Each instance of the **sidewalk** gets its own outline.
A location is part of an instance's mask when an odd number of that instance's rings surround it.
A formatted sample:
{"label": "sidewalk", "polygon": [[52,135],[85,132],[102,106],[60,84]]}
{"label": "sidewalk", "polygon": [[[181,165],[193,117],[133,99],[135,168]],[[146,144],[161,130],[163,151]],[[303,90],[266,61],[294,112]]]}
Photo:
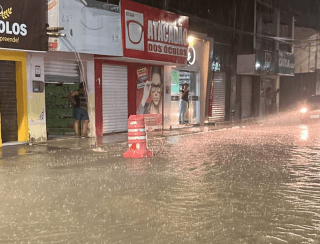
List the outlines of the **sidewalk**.
{"label": "sidewalk", "polygon": [[[55,151],[65,149],[87,149],[107,146],[108,144],[123,143],[127,143],[127,133],[117,133],[106,135],[99,139],[99,143],[95,138],[79,138],[71,137],[59,138],[51,139],[45,142],[41,142],[33,144],[24,144],[8,146],[3,146],[0,150],[0,158],[8,158],[12,157],[25,155],[39,153],[43,153],[47,151]],[[213,124],[209,124],[202,126],[185,126],[172,129],[159,131],[147,132],[147,136],[148,140],[167,137],[191,134],[196,133],[206,132],[214,130],[220,130],[226,128],[238,127],[250,125],[256,125],[260,123],[253,119],[243,121],[235,122],[224,122]]]}

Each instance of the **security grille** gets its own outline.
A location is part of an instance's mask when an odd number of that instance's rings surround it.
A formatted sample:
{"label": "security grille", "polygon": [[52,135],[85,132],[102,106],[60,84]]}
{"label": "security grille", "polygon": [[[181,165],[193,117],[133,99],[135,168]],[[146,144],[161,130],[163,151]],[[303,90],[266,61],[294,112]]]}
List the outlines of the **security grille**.
{"label": "security grille", "polygon": [[45,82],[48,83],[57,83],[72,84],[79,83],[80,81],[80,75],[78,62],[74,61],[64,61],[61,60],[57,61],[45,61],[44,69],[45,75]]}
{"label": "security grille", "polygon": [[0,61],[0,101],[1,123],[1,132],[2,142],[17,141],[18,139],[18,134],[17,111],[16,86],[16,69],[15,62],[9,61]]}
{"label": "security grille", "polygon": [[251,116],[251,112],[252,94],[252,77],[246,76],[242,76],[241,81],[241,118],[250,118]]}
{"label": "security grille", "polygon": [[128,89],[127,66],[106,65],[102,65],[102,83],[103,117],[103,133],[107,133],[120,132],[127,131],[128,115]]}
{"label": "security grille", "polygon": [[213,90],[213,94],[212,113],[212,117],[209,118],[209,121],[212,122],[224,121],[225,119],[225,73],[223,72],[216,72],[214,75]]}

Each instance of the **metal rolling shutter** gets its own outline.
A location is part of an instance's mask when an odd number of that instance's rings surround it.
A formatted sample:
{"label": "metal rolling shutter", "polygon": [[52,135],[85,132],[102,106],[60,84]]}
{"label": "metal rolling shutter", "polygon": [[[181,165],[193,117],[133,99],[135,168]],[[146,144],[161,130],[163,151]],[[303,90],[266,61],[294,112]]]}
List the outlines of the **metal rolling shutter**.
{"label": "metal rolling shutter", "polygon": [[103,133],[122,132],[127,131],[128,115],[128,89],[127,66],[106,65],[102,65],[102,99],[103,103],[102,107],[103,111]]}
{"label": "metal rolling shutter", "polygon": [[252,77],[246,76],[242,76],[241,79],[241,118],[250,118],[251,116],[251,112],[252,94]]}
{"label": "metal rolling shutter", "polygon": [[224,121],[225,119],[225,73],[221,72],[217,72],[214,74],[213,95],[212,113],[212,117],[208,120],[214,122],[220,121]]}
{"label": "metal rolling shutter", "polygon": [[2,142],[17,141],[18,139],[18,134],[17,111],[16,86],[16,71],[15,62],[9,61],[0,61],[0,100],[1,122],[1,130]]}
{"label": "metal rolling shutter", "polygon": [[65,84],[70,84],[79,83],[80,81],[80,76],[78,62],[74,61],[64,61],[61,60],[57,61],[45,61],[44,69],[45,75],[45,82],[48,83],[59,83],[63,82]]}

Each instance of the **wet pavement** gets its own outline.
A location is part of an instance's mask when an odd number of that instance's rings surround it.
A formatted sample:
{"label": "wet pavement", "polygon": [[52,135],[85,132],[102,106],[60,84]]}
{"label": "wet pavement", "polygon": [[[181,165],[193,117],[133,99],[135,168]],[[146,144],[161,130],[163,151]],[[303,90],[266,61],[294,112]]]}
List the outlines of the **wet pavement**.
{"label": "wet pavement", "polygon": [[[75,150],[79,149],[92,149],[96,151],[111,144],[127,144],[127,133],[115,133],[113,134],[107,134],[100,138],[76,138],[73,136],[59,136],[53,137],[44,142],[39,142],[31,144],[27,143],[20,143],[16,145],[11,145],[15,143],[9,143],[9,145],[3,144],[2,148],[0,148],[0,159],[8,158],[18,156],[34,154],[63,149],[71,149]],[[209,131],[244,127],[250,125],[262,124],[259,121],[251,119],[238,122],[221,122],[214,124],[216,125],[196,126],[186,125],[180,126],[174,129],[165,130],[148,132],[147,135],[148,140],[159,138],[178,136],[199,133],[204,133]]]}
{"label": "wet pavement", "polygon": [[0,161],[0,243],[161,243],[241,243],[320,243],[320,165],[320,124],[315,123],[304,125],[289,115],[271,119],[255,125],[214,128],[208,127],[190,128],[170,133],[165,131],[149,135],[149,147],[154,153],[153,158],[133,159],[124,159],[121,154],[126,151],[126,143],[114,139],[96,148],[90,139],[69,139],[69,149],[65,140],[33,146],[20,146],[20,156],[3,157]]}

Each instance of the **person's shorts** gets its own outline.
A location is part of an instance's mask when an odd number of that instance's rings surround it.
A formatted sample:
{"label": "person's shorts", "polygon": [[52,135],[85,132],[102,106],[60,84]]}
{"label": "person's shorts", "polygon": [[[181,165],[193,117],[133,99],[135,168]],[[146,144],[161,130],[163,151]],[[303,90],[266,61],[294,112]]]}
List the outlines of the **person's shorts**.
{"label": "person's shorts", "polygon": [[74,119],[79,120],[89,120],[89,118],[88,113],[84,110],[80,108],[73,108],[73,115]]}

